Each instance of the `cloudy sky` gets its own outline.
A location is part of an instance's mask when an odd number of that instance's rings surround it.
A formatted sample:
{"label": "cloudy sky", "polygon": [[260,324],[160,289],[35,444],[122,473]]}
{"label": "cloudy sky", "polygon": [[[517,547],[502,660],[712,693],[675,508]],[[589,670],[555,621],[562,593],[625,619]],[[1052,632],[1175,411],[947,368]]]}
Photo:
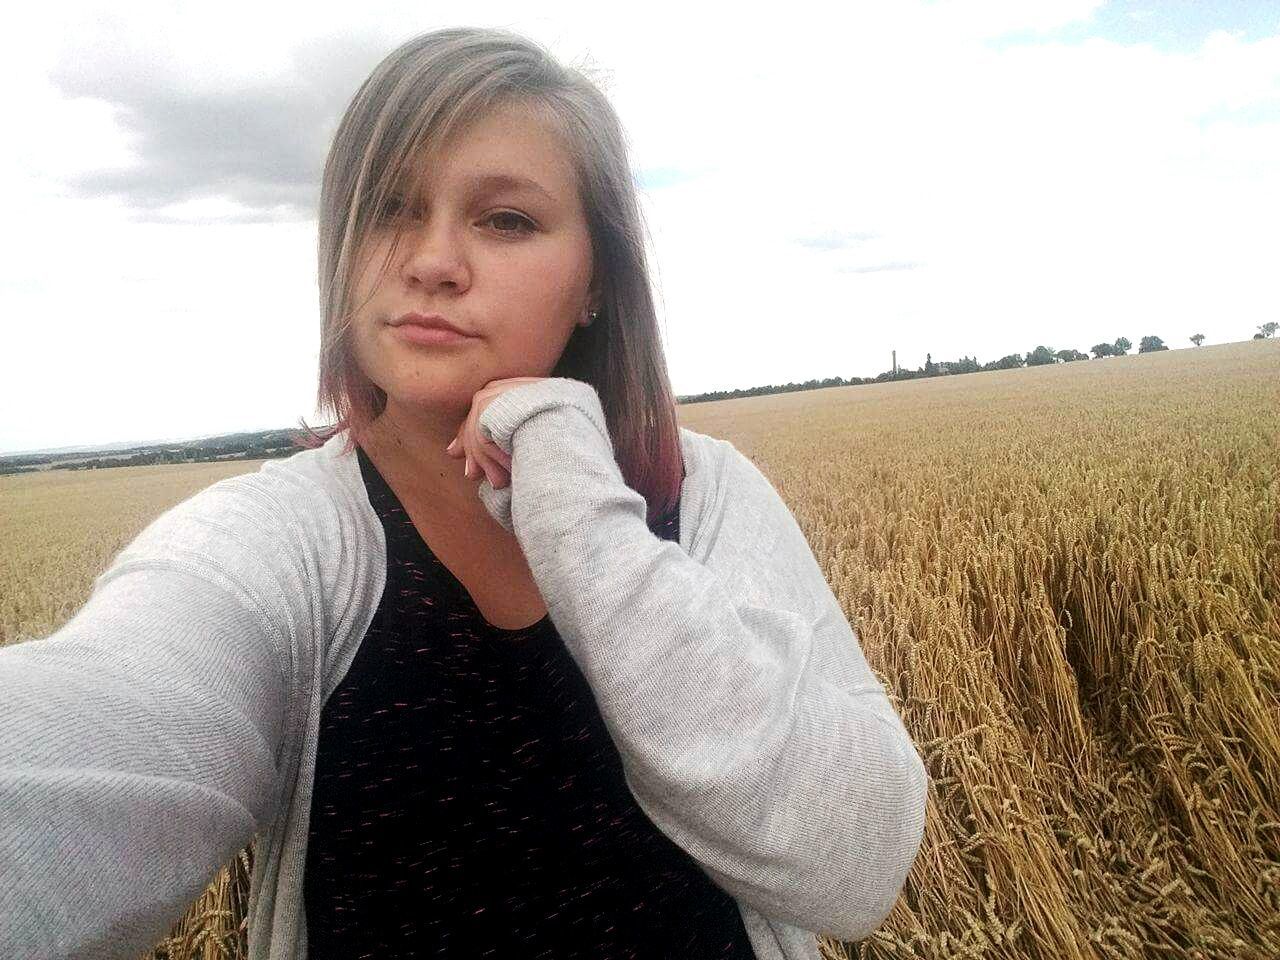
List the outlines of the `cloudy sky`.
{"label": "cloudy sky", "polygon": [[642,17],[597,3],[494,3],[477,0],[456,17],[429,12],[447,5],[363,0],[359,3],[59,3],[23,5],[0,42],[7,147],[0,154],[0,188],[8,214],[0,281],[0,452],[196,436],[321,422],[314,406],[318,338],[314,213],[325,150],[352,93],[383,56],[410,36],[449,25],[505,26],[542,42],[564,61],[594,69],[628,131],[642,204],[653,236],[654,286],[676,393],[837,376],[873,376],[897,360],[906,367],[973,354],[983,362],[1043,344],[1059,349],[1154,334],[1180,349],[1199,331],[1209,344],[1249,339],[1260,323],[1280,317],[1280,4],[1139,1],[933,2],[786,3],[778,16],[739,16],[726,5],[648,4]]}

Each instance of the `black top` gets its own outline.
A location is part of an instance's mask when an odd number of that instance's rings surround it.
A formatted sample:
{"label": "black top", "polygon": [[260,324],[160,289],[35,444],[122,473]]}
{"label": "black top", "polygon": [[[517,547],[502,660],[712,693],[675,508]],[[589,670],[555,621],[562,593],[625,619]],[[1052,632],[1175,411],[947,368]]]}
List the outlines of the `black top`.
{"label": "black top", "polygon": [[[304,884],[310,960],[434,957],[590,958],[594,960],[755,959],[737,905],[684,850],[658,830],[635,802],[590,688],[548,616],[527,629],[508,630],[488,624],[461,583],[430,551],[398,499],[361,448],[356,448],[366,489],[387,534],[387,580],[379,607],[346,675],[322,711]],[[678,542],[678,505],[652,527],[655,535]]]}

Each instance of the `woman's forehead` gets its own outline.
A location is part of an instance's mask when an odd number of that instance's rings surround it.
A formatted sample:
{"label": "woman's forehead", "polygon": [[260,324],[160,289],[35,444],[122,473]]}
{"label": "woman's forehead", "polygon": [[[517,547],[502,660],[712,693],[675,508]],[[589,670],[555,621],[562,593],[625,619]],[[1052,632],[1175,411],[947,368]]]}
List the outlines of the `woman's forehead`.
{"label": "woman's forehead", "polygon": [[421,147],[401,165],[394,179],[402,189],[410,188],[421,194],[433,180],[449,180],[462,189],[498,191],[527,191],[554,202],[565,202],[571,198],[565,195],[576,181],[574,166],[560,135],[539,113],[518,106],[492,110],[450,132],[447,139],[437,138]]}

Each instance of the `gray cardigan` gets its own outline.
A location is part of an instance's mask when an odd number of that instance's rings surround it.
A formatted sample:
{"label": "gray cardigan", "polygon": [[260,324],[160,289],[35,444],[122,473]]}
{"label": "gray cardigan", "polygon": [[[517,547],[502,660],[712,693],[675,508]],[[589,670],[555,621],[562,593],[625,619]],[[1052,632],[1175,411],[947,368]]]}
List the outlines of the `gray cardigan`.
{"label": "gray cardigan", "polygon": [[[113,559],[79,612],[53,635],[0,649],[0,958],[135,958],[161,939],[226,861],[257,836],[249,909],[250,960],[303,960],[307,954],[302,885],[321,708],[351,663],[381,597],[387,549],[354,455],[341,455],[341,433],[321,446],[213,484],[158,517]],[[646,815],[736,899],[760,960],[817,960],[816,931],[851,941],[868,936],[891,911],[921,845],[929,778],[915,746],[871,669],[798,524],[767,478],[729,442],[679,428],[685,467],[677,545],[650,532],[644,499],[623,482],[595,388],[579,380],[550,378],[509,389],[486,406],[479,426],[513,458],[511,483],[499,491],[482,479],[477,493],[490,513],[518,538],[554,625],[589,683],[624,765],[627,784]]]}

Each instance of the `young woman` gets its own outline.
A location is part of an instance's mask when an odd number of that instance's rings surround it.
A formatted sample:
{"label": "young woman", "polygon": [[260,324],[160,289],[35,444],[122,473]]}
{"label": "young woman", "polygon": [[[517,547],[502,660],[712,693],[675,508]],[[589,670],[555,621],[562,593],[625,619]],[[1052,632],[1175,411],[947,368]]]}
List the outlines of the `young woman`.
{"label": "young woman", "polygon": [[678,427],[645,269],[641,222],[619,121],[599,90],[530,41],[504,31],[456,28],[423,35],[393,51],[360,88],[337,130],[324,172],[318,237],[323,326],[320,395],[339,423],[308,450],[213,485],[159,517],[110,563],[81,611],[52,636],[0,650],[0,957],[132,958],[157,942],[223,863],[257,836],[248,921],[253,960],[377,957],[818,958],[817,932],[856,941],[880,925],[896,901],[922,839],[928,774],[793,517],[763,474],[729,443]]}

